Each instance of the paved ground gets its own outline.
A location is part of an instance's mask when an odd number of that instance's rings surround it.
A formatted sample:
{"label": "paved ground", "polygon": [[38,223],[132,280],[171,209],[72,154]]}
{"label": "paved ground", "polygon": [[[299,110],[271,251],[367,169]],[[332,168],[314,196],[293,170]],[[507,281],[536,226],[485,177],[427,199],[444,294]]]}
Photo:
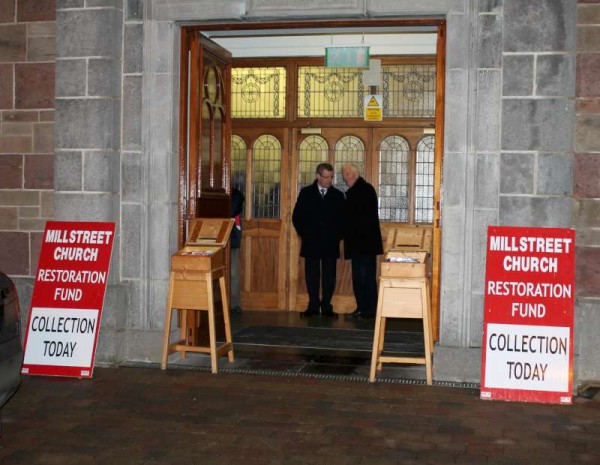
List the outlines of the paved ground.
{"label": "paved ground", "polygon": [[416,384],[369,384],[364,382],[317,379],[308,377],[274,376],[222,373],[215,375],[200,371],[173,369],[165,371],[147,368],[96,368],[91,381],[42,377],[25,377],[18,393],[3,409],[3,433],[0,439],[0,464],[57,464],[72,465],[95,464],[334,464],[511,464],[600,464],[600,399],[577,398],[572,406],[481,401],[477,390]]}

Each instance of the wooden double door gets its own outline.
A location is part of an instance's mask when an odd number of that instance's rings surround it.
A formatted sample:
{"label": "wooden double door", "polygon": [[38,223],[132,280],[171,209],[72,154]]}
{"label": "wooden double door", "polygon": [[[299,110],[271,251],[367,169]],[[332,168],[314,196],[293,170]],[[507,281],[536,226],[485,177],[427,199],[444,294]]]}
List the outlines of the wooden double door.
{"label": "wooden double door", "polygon": [[[291,223],[292,212],[300,189],[315,180],[315,167],[322,162],[330,162],[335,168],[334,186],[346,191],[340,171],[343,164],[354,163],[358,165],[364,178],[379,190],[380,184],[381,146],[391,138],[399,138],[407,144],[407,162],[414,153],[409,147],[416,147],[423,136],[423,128],[328,127],[304,129],[298,127],[272,128],[237,128],[233,125],[233,137],[242,148],[238,152],[238,168],[243,165],[243,180],[238,179],[246,198],[244,215],[242,253],[242,307],[249,310],[282,310],[303,311],[308,304],[304,275],[304,260],[299,256],[300,240]],[[337,266],[337,282],[333,305],[336,312],[346,313],[356,309],[352,288],[350,261],[339,258]],[[402,223],[388,219],[381,222],[384,241],[389,229]],[[343,242],[340,251],[343,258]],[[279,195],[273,196],[273,190]]]}

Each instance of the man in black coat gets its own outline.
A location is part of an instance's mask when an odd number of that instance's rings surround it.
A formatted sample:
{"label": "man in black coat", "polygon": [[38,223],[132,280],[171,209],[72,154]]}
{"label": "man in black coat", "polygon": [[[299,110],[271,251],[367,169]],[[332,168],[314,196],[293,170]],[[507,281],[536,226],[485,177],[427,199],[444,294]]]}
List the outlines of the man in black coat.
{"label": "man in black coat", "polygon": [[352,284],[357,306],[356,310],[350,315],[354,317],[373,318],[376,313],[377,303],[376,256],[384,253],[378,213],[378,200],[375,188],[361,177],[358,167],[352,163],[342,166],[342,175],[347,186],[344,219],[344,251],[345,259],[351,259],[352,265]]}
{"label": "man in black coat", "polygon": [[[331,300],[335,289],[336,281],[336,261],[340,257],[339,246],[342,236],[342,213],[344,201],[344,196],[341,191],[332,186],[334,171],[333,167],[328,163],[322,163],[317,166],[315,180],[312,184],[301,189],[292,216],[293,225],[301,239],[301,247],[300,256],[305,258],[305,277],[309,300],[308,307],[303,314],[307,316],[319,314],[319,308],[324,316],[334,316]],[[323,295],[319,297],[320,287]]]}
{"label": "man in black coat", "polygon": [[242,238],[242,228],[241,219],[245,198],[241,191],[233,186],[231,193],[231,208],[230,215],[234,220],[234,226],[232,230],[230,239],[231,249],[231,288],[230,305],[232,312],[237,313],[241,312],[241,293],[240,278],[241,274],[240,261],[240,250]]}

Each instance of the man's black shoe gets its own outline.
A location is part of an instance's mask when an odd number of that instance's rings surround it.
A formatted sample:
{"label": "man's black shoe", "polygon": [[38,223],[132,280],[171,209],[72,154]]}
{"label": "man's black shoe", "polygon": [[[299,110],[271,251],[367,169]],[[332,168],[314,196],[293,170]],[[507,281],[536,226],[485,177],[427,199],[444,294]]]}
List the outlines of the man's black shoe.
{"label": "man's black shoe", "polygon": [[306,317],[319,315],[319,310],[314,308],[309,308],[302,313],[301,312],[301,317]]}
{"label": "man's black shoe", "polygon": [[329,309],[322,309],[321,315],[325,317],[336,317],[337,315],[333,310],[332,308],[327,308]]}
{"label": "man's black shoe", "polygon": [[345,314],[345,319],[355,319],[359,318],[361,314],[359,310],[357,308],[356,310],[350,313]]}

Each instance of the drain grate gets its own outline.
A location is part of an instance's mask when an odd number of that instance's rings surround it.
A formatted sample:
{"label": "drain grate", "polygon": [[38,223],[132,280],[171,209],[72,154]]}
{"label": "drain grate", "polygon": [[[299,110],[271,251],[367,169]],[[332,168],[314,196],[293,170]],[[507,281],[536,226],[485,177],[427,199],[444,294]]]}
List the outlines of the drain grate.
{"label": "drain grate", "polygon": [[[368,377],[355,375],[343,375],[320,373],[292,372],[281,370],[277,370],[246,368],[219,367],[219,373],[228,374],[237,374],[259,376],[284,377],[309,378],[336,381],[368,382]],[[398,378],[386,378],[380,377],[376,379],[376,383],[387,384],[420,385],[426,385],[426,380],[421,380]],[[477,383],[444,381],[433,381],[433,386],[458,388],[465,389],[479,389],[480,385]],[[158,363],[149,362],[125,361],[119,365],[120,367],[141,368],[161,368]],[[169,364],[167,368],[171,369],[205,372],[210,372],[210,366],[186,365]]]}

